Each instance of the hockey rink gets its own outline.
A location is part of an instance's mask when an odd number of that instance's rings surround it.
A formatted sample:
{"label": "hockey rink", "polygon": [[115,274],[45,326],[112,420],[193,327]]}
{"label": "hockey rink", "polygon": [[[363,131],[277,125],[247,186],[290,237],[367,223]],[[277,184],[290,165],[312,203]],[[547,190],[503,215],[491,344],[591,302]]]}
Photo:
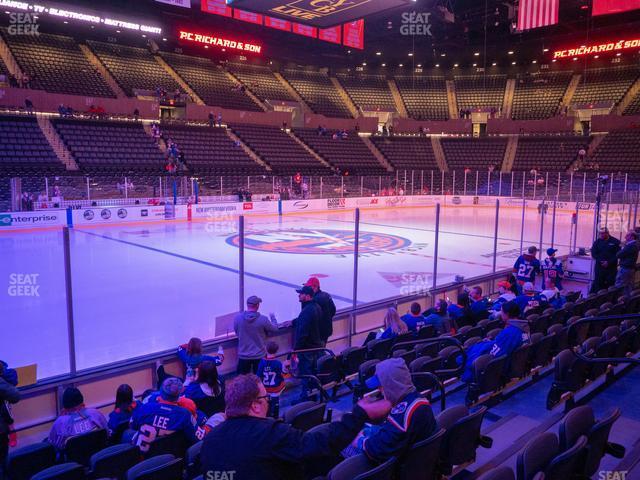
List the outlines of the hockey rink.
{"label": "hockey rink", "polygon": [[[173,348],[195,335],[207,340],[232,331],[232,317],[239,307],[239,260],[237,216],[212,221],[156,223],[112,226],[76,227],[71,230],[71,274],[78,371]],[[293,319],[300,309],[295,290],[311,275],[320,277],[322,289],[332,294],[338,309],[353,305],[354,239],[354,211],[245,217],[245,296],[258,295],[263,299],[262,313],[274,312],[280,322]],[[2,331],[0,353],[12,365],[38,364],[38,379],[69,372],[69,354],[62,232],[58,230],[0,233],[0,277],[7,283],[1,306]],[[358,305],[410,293],[433,286],[435,230],[435,207],[361,210],[357,296]],[[495,208],[446,206],[441,209],[437,274],[438,286],[452,281],[457,274],[469,279],[493,271]],[[524,226],[521,230],[522,208],[502,207],[499,216],[496,269],[511,268],[520,251],[522,233],[524,248],[540,244],[541,216],[536,209],[526,209]],[[550,247],[552,236],[559,255],[569,254],[572,211],[557,210],[554,231],[551,212],[544,216],[543,249]],[[593,213],[579,215],[577,246],[591,246]]]}

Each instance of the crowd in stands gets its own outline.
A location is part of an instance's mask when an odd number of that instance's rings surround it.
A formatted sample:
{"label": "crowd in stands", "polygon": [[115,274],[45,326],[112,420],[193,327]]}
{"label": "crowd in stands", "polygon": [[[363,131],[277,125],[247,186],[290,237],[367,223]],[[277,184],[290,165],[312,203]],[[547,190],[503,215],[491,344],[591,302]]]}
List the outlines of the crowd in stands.
{"label": "crowd in stands", "polygon": [[[279,398],[287,388],[297,388],[290,380],[292,374],[300,380],[300,396],[293,404],[305,402],[319,394],[313,378],[332,334],[336,307],[331,295],[321,290],[319,278],[311,277],[297,292],[301,308],[299,316],[291,322],[279,323],[273,314],[263,315],[260,311],[262,299],[254,295],[247,299],[245,310],[237,314],[233,323],[238,342],[236,377],[226,380],[217,371],[225,360],[222,347],[214,354],[205,354],[202,341],[197,337],[178,347],[177,355],[182,365],[182,375],[171,375],[159,367],[157,390],[148,390],[136,401],[132,387],[125,384],[118,387],[114,407],[107,419],[100,411],[86,406],[82,392],[76,387],[67,387],[62,396],[62,410],[51,429],[47,440],[61,456],[69,440],[80,435],[105,430],[113,443],[127,443],[137,446],[142,455],[148,453],[157,439],[178,433],[187,446],[203,440],[201,452],[201,471],[236,471],[239,478],[304,478],[304,464],[325,455],[349,458],[363,454],[374,464],[381,464],[406,452],[410,446],[427,439],[437,431],[438,425],[428,400],[416,387],[407,361],[400,355],[375,363],[374,372],[362,387],[373,393],[361,399],[339,420],[305,432],[279,420]],[[500,326],[465,346],[466,355],[455,358],[461,372],[461,382],[473,382],[475,361],[484,356],[505,359],[503,367],[507,371],[512,353],[531,342],[530,322],[524,318],[533,312],[541,312],[550,306],[561,308],[566,293],[563,289],[564,267],[553,248],[547,249],[545,258],[540,262],[537,247],[531,246],[516,261],[509,279],[498,283],[498,296],[487,297],[480,286],[462,289],[455,303],[441,298],[425,312],[417,302],[402,317],[395,308],[388,308],[384,320],[385,329],[370,333],[364,345],[385,340],[420,338],[424,329],[449,338],[489,320]],[[591,250],[597,266],[593,290],[600,290],[614,284],[628,292],[633,286],[639,251],[636,231],[627,232],[624,247],[603,228]],[[13,421],[8,404],[19,401],[16,373],[0,362],[0,462],[7,454]],[[279,343],[269,338],[288,326],[293,328],[292,352],[287,361],[279,359]]]}

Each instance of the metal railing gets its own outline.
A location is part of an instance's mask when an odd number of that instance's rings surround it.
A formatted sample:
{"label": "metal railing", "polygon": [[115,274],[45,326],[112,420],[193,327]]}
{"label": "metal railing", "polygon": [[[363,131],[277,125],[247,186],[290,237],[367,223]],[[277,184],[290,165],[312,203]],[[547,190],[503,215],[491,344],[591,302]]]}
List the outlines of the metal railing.
{"label": "metal railing", "polygon": [[0,211],[25,210],[20,198],[23,193],[31,195],[32,209],[144,204],[154,200],[180,203],[198,203],[242,198],[255,201],[273,199],[312,199],[321,198],[418,195],[485,196],[515,197],[536,200],[595,202],[598,190],[603,190],[606,202],[621,203],[636,199],[640,191],[640,174],[613,172],[509,172],[457,170],[446,172],[431,170],[399,170],[392,174],[381,176],[320,176],[298,175],[284,176],[262,175],[241,176],[139,175],[96,175],[28,176],[0,179]]}

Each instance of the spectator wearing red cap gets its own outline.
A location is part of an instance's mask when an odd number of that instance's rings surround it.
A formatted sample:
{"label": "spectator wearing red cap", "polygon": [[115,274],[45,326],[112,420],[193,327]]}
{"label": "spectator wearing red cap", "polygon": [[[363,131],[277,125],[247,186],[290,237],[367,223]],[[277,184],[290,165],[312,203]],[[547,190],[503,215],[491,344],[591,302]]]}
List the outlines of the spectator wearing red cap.
{"label": "spectator wearing red cap", "polygon": [[320,289],[320,280],[316,277],[310,277],[305,285],[311,287],[314,293],[313,300],[321,307],[322,313],[322,317],[319,326],[319,330],[320,336],[323,342],[323,346],[326,346],[329,337],[332,335],[333,331],[332,323],[336,312],[336,307],[331,295],[325,292]]}
{"label": "spectator wearing red cap", "polygon": [[517,295],[514,291],[517,288],[513,284],[506,280],[504,281],[500,281],[497,285],[499,293],[499,297],[493,302],[493,310],[497,311],[501,311],[502,305],[507,302],[511,301],[515,299]]}

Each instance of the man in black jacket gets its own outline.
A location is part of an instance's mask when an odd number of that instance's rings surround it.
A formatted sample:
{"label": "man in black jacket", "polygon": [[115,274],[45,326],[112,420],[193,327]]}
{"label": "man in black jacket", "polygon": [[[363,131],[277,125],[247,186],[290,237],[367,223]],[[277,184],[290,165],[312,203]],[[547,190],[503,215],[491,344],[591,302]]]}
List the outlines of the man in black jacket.
{"label": "man in black jacket", "polygon": [[616,279],[615,287],[625,287],[625,295],[629,295],[633,289],[635,281],[636,267],[639,251],[639,247],[637,241],[637,235],[633,230],[627,233],[625,238],[626,242],[624,248],[616,254],[619,262],[619,270]]}
{"label": "man in black jacket", "polygon": [[3,466],[8,453],[10,428],[13,423],[8,404],[14,404],[18,402],[20,398],[20,393],[16,387],[17,383],[17,376],[14,370],[8,368],[5,362],[0,361],[0,479],[2,476]]}
{"label": "man in black jacket", "polygon": [[595,274],[591,289],[591,293],[595,293],[602,289],[608,288],[614,285],[617,271],[617,254],[620,250],[620,242],[617,238],[611,237],[607,228],[604,227],[600,229],[599,237],[593,244],[591,250],[591,255],[595,262]]}
{"label": "man in black jacket", "polygon": [[333,318],[336,312],[336,307],[331,295],[325,292],[320,289],[320,283],[318,277],[310,277],[305,286],[311,287],[314,293],[313,300],[321,307],[322,313],[322,317],[319,328],[320,332],[320,336],[325,346],[333,331]]}
{"label": "man in black jacket", "polygon": [[365,423],[383,419],[392,407],[388,401],[369,402],[362,400],[354,407],[353,412],[344,414],[340,421],[327,424],[326,428],[313,432],[304,432],[280,421],[267,417],[268,407],[268,394],[256,375],[241,375],[227,382],[225,396],[227,420],[212,429],[204,439],[201,453],[202,471],[204,478],[232,478],[236,480],[291,480],[304,478],[303,465],[305,461],[337,454],[353,440]]}
{"label": "man in black jacket", "polygon": [[[325,347],[320,334],[320,324],[322,320],[322,308],[313,300],[314,292],[310,286],[304,286],[300,289],[296,290],[299,295],[299,300],[301,304],[301,311],[298,317],[293,321],[294,335],[294,350],[298,351],[305,350],[323,348]],[[319,354],[318,352],[303,352],[297,354],[298,362],[298,375],[310,375],[314,373],[315,364]],[[311,388],[311,384],[308,378],[302,378],[302,389],[300,397],[300,401],[308,400],[308,393]]]}

